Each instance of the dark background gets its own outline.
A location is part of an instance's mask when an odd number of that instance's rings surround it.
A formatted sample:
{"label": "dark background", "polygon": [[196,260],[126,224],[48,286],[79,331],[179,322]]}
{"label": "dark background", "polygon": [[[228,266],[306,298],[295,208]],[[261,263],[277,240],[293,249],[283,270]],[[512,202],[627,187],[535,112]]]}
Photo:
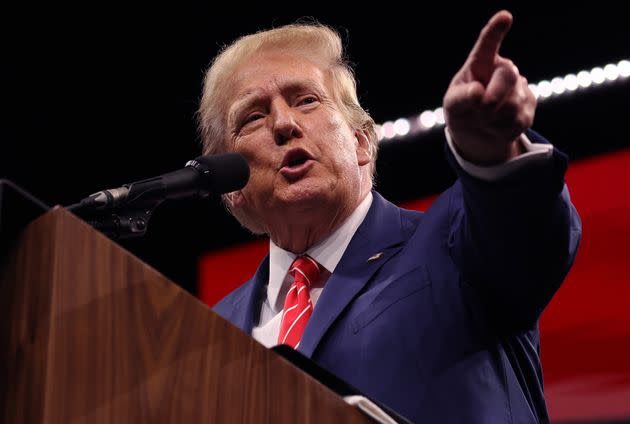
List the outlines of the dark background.
{"label": "dark background", "polygon": [[[508,7],[516,19],[500,53],[512,59],[531,83],[630,58],[630,30],[626,16],[615,3],[596,2],[564,4],[487,2],[476,5],[412,6],[390,3],[341,13],[330,5],[292,12],[273,5],[258,9],[245,4],[225,5],[196,5],[47,6],[28,5],[1,13],[2,59],[0,70],[3,111],[0,126],[0,176],[10,179],[50,205],[73,203],[93,192],[178,169],[200,153],[194,115],[200,94],[203,71],[221,46],[246,33],[291,22],[309,15],[341,31],[357,73],[360,99],[378,123],[437,107],[452,76],[460,67],[483,25],[496,10]],[[195,293],[196,263],[201,254],[253,238],[223,211],[217,198],[166,203],[158,208],[143,239],[122,242],[123,245],[190,291]],[[575,161],[630,146],[627,127],[630,102],[630,81],[626,80],[546,101],[539,106],[534,127]],[[377,188],[389,199],[398,202],[441,191],[454,180],[442,156],[443,132],[435,131],[411,140],[383,143],[379,156]]]}

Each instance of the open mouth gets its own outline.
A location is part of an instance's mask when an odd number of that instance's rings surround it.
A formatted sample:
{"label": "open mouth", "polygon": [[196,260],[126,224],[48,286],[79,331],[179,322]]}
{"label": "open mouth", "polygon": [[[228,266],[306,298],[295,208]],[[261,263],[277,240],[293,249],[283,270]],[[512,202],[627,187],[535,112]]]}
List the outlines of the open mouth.
{"label": "open mouth", "polygon": [[295,168],[300,166],[307,162],[311,158],[309,154],[305,150],[300,148],[295,148],[297,149],[292,149],[286,154],[281,167]]}
{"label": "open mouth", "polygon": [[280,173],[289,181],[297,181],[306,175],[312,167],[314,163],[310,154],[305,150],[301,148],[294,148],[287,152],[281,166]]}

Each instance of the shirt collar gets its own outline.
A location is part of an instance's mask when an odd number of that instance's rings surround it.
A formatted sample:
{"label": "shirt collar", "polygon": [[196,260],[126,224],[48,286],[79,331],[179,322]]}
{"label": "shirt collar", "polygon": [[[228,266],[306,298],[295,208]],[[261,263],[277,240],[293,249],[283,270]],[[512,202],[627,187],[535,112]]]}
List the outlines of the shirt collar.
{"label": "shirt collar", "polygon": [[[342,225],[327,237],[315,245],[308,249],[306,253],[314,259],[330,273],[334,272],[354,234],[365,218],[373,200],[372,192],[368,192],[368,194]],[[271,308],[276,309],[276,304],[284,281],[290,266],[293,262],[297,255],[279,247],[270,240],[270,260],[269,281],[267,289],[267,299]]]}

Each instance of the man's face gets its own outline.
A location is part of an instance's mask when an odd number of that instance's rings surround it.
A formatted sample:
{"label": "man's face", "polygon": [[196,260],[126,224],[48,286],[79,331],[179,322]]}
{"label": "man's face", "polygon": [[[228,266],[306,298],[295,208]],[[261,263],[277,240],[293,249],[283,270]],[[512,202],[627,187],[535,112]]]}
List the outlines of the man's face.
{"label": "man's face", "polygon": [[235,81],[230,88],[227,115],[226,149],[243,154],[250,165],[250,180],[243,190],[230,198],[232,209],[238,209],[261,224],[261,230],[267,233],[278,219],[299,219],[302,213],[312,213],[320,208],[337,208],[340,212],[352,206],[369,177],[368,143],[364,134],[351,128],[334,99],[332,83],[329,74],[315,63],[297,54],[269,52],[260,53],[239,67],[234,74]]}

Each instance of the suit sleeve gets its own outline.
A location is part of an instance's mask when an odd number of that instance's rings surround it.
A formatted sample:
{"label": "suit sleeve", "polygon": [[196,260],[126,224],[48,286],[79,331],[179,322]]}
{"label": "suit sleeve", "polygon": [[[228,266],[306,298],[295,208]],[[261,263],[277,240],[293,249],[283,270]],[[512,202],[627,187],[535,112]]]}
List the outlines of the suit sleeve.
{"label": "suit sleeve", "polygon": [[[459,165],[448,148],[445,148],[447,159],[460,178],[451,194],[449,209],[450,230],[448,244],[450,255],[460,270],[464,284],[471,285],[499,323],[513,329],[531,328],[562,283],[575,259],[581,235],[581,221],[571,201],[563,178],[569,162],[567,156],[555,148],[549,159],[526,167],[497,181],[484,181],[467,174]],[[528,131],[527,136],[535,143],[549,143],[534,131]]]}

